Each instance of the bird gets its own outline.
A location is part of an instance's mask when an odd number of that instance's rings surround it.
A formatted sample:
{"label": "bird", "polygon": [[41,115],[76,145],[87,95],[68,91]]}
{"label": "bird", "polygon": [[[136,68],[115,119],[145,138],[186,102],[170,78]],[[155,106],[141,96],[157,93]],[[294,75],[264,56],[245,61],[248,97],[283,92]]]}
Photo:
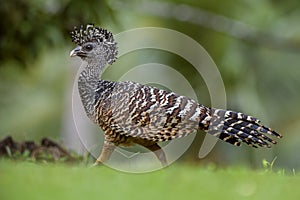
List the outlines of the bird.
{"label": "bird", "polygon": [[103,28],[91,24],[87,24],[74,27],[70,34],[72,41],[77,45],[70,53],[71,58],[77,56],[87,63],[80,73],[77,81],[79,94],[85,111],[89,119],[96,124],[103,130],[104,138],[104,142],[102,150],[94,165],[96,165],[107,162],[117,146],[127,147],[134,145],[140,145],[153,152],[162,165],[166,167],[168,163],[164,152],[159,144],[162,142],[184,137],[199,130],[201,130],[235,146],[239,146],[243,143],[255,148],[260,147],[265,147],[269,148],[278,142],[271,138],[282,138],[282,135],[272,129],[265,126],[256,118],[246,114],[239,112],[228,110],[206,107],[195,100],[179,94],[154,87],[130,81],[118,82],[107,80],[101,78],[103,72],[107,65],[111,65],[117,60],[118,50],[117,44],[111,32]]}

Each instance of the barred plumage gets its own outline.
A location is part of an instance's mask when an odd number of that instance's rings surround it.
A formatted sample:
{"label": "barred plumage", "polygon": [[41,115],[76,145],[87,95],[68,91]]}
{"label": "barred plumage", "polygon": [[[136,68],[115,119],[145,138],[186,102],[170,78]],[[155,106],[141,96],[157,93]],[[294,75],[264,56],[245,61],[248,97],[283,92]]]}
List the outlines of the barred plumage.
{"label": "barred plumage", "polygon": [[166,141],[185,136],[200,129],[221,139],[231,144],[238,146],[243,142],[252,147],[269,147],[276,142],[268,136],[282,137],[280,134],[262,125],[256,118],[237,112],[205,107],[194,100],[184,96],[171,92],[133,82],[114,82],[99,79],[106,64],[111,64],[116,58],[117,53],[116,46],[111,33],[101,28],[95,27],[92,24],[85,27],[81,26],[79,30],[76,27],[72,33],[72,39],[78,46],[71,52],[70,56],[78,56],[89,63],[80,74],[78,82],[79,91],[83,104],[89,118],[100,126],[104,132],[105,136],[104,146],[101,154],[96,163],[105,162],[110,156],[115,147],[119,145],[128,146],[135,144],[139,144],[153,151],[160,160],[164,166],[167,162],[164,153],[159,146],[158,142]]}

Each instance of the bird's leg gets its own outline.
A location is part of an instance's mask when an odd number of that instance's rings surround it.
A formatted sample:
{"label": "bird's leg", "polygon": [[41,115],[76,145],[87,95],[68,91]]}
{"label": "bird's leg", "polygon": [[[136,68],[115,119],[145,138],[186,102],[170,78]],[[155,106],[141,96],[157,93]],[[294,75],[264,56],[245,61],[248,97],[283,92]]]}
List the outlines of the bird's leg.
{"label": "bird's leg", "polygon": [[167,166],[167,162],[165,153],[164,152],[160,146],[156,143],[153,144],[149,146],[142,145],[145,147],[150,150],[154,153],[161,163],[163,167]]}
{"label": "bird's leg", "polygon": [[105,140],[104,143],[104,147],[103,145],[102,151],[100,155],[95,162],[93,166],[95,166],[108,160],[109,160],[110,157],[114,150],[116,146],[111,142]]}

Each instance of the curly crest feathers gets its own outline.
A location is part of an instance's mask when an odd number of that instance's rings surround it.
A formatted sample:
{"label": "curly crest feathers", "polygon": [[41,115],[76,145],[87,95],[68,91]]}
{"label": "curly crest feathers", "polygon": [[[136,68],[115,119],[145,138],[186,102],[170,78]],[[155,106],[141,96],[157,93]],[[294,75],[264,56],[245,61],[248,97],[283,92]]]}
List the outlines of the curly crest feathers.
{"label": "curly crest feathers", "polygon": [[87,24],[86,26],[82,25],[79,28],[75,26],[73,31],[70,32],[70,34],[72,41],[73,42],[77,45],[81,46],[86,43],[89,42],[95,42],[99,44],[102,44],[107,51],[105,55],[106,59],[109,64],[111,64],[116,60],[118,52],[117,49],[117,44],[114,39],[112,33],[107,30],[100,27],[95,27],[94,24]]}

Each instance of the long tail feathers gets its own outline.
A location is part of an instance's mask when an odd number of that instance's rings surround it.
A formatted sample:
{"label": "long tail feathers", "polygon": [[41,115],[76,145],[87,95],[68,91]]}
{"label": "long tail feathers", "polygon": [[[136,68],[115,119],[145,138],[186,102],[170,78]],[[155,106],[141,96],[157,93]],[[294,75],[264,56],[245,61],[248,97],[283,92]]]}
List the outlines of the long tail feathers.
{"label": "long tail feathers", "polygon": [[240,147],[241,142],[245,143],[250,146],[257,148],[258,146],[262,147],[266,147],[270,148],[272,144],[278,143],[267,135],[273,136],[278,138],[282,138],[282,135],[267,127],[261,124],[259,120],[251,116],[246,115],[242,113],[232,111],[228,111],[219,109],[211,109],[211,114],[212,118],[211,118],[207,132],[227,142]]}

